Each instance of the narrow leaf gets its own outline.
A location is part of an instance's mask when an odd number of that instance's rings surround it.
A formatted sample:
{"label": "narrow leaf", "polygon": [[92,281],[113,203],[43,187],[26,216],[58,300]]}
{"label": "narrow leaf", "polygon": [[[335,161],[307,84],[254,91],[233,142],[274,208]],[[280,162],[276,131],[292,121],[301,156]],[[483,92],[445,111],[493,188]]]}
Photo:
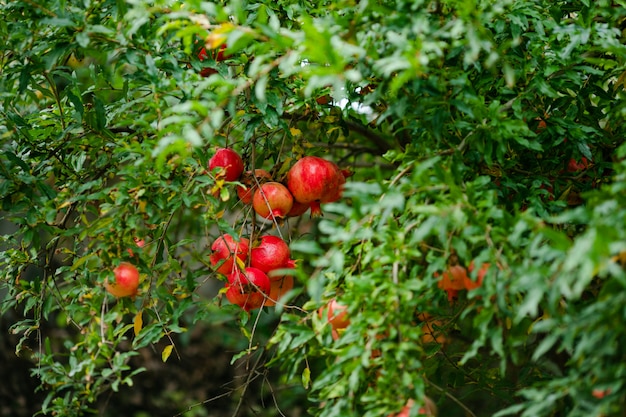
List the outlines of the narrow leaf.
{"label": "narrow leaf", "polygon": [[165,362],[167,361],[170,356],[173,349],[173,345],[168,345],[163,349],[162,356],[162,361]]}
{"label": "narrow leaf", "polygon": [[134,333],[136,337],[142,329],[143,326],[142,311],[139,311],[136,315],[134,319]]}

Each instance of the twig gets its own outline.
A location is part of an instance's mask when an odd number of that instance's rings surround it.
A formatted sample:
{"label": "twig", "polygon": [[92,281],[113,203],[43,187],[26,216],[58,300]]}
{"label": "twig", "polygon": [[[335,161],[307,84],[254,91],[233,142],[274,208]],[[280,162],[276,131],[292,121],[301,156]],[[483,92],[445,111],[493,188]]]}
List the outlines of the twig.
{"label": "twig", "polygon": [[442,393],[447,397],[449,398],[463,409],[467,414],[468,415],[472,417],[477,417],[475,413],[474,413],[464,404],[457,398],[453,395],[448,392],[444,389],[431,381],[425,377],[424,378],[425,382],[434,388]]}

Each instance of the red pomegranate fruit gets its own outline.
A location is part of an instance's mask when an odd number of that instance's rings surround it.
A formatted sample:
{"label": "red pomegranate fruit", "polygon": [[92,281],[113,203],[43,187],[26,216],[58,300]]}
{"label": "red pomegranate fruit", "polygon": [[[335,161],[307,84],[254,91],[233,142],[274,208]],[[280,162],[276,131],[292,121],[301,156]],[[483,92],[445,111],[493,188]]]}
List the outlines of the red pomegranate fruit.
{"label": "red pomegranate fruit", "polygon": [[[228,55],[225,55],[224,50],[226,49],[226,45],[224,43],[216,53],[213,49],[208,54],[206,47],[201,48],[197,56],[200,61],[208,60],[209,54],[213,57],[216,62],[220,62],[223,61],[229,57]],[[201,69],[200,74],[203,77],[207,77],[218,72],[215,68],[206,67]]]}
{"label": "red pomegranate fruit", "polygon": [[297,217],[304,214],[306,211],[310,209],[312,203],[301,203],[297,201],[294,198],[292,209],[287,213],[287,217]]}
{"label": "red pomegranate fruit", "polygon": [[212,266],[221,265],[215,270],[219,273],[226,275],[231,274],[236,269],[235,260],[238,257],[243,263],[246,260],[249,248],[249,240],[246,238],[242,238],[237,242],[231,235],[227,234],[217,238],[213,243],[211,247],[212,252],[209,258]]}
{"label": "red pomegranate fruit", "polygon": [[287,187],[277,182],[268,182],[261,185],[255,192],[253,196],[252,203],[253,208],[256,213],[263,218],[267,219],[282,218],[286,217],[293,205],[293,198]]}
{"label": "red pomegranate fruit", "polygon": [[209,160],[208,168],[212,171],[221,167],[219,174],[227,181],[234,181],[240,178],[244,170],[244,165],[241,156],[235,151],[229,148],[219,148]]}
{"label": "red pomegranate fruit", "polygon": [[268,273],[273,270],[283,268],[288,268],[290,259],[290,250],[288,245],[284,240],[279,237],[271,235],[265,235],[260,238],[259,244],[253,247],[250,252],[250,266],[257,268],[266,273]]}
{"label": "red pomegranate fruit", "polygon": [[287,173],[287,186],[296,201],[311,204],[311,216],[314,217],[321,214],[320,203],[335,201],[340,197],[341,187],[345,182],[345,178],[340,169],[332,162],[316,156],[305,156],[296,162]]}
{"label": "red pomegranate fruit", "polygon": [[228,282],[226,285],[227,290],[225,294],[228,300],[232,303],[238,305],[246,311],[262,307],[266,298],[270,293],[271,286],[270,281],[266,274],[262,271],[253,267],[247,267],[243,272],[238,270],[228,276]]}
{"label": "red pomegranate fruit", "polygon": [[290,275],[286,274],[285,268],[286,269],[295,269],[296,267],[296,260],[290,259],[289,259],[286,264],[286,265],[280,268],[271,270],[268,271],[267,274],[270,279],[271,282],[275,281],[280,280],[284,277]]}
{"label": "red pomegranate fruit", "polygon": [[241,181],[245,186],[238,185],[236,190],[239,198],[241,202],[248,205],[252,203],[254,193],[258,187],[257,183],[258,184],[262,184],[266,181],[271,180],[271,176],[269,172],[263,169],[255,169],[253,174],[252,171],[247,171],[242,175]]}
{"label": "red pomegranate fruit", "polygon": [[[424,406],[419,408],[417,414],[421,416],[436,417],[438,413],[438,409],[436,405],[432,399],[425,395],[424,400]],[[415,406],[415,402],[413,399],[409,399],[401,411],[397,415],[390,414],[386,417],[408,417],[411,415],[411,411]]]}
{"label": "red pomegranate fruit", "polygon": [[576,159],[572,158],[568,161],[567,167],[567,171],[572,173],[585,170],[589,167],[589,163],[586,157],[582,157],[579,163]]}
{"label": "red pomegranate fruit", "polygon": [[294,285],[294,277],[289,275],[285,275],[279,279],[271,282],[270,292],[265,302],[265,306],[275,306],[277,302],[280,302],[281,298],[288,292],[293,289]]}
{"label": "red pomegranate fruit", "polygon": [[139,273],[136,267],[129,263],[122,263],[113,270],[115,281],[110,283],[107,278],[105,285],[105,289],[111,294],[118,298],[127,297],[132,297],[136,296],[139,284]]}
{"label": "red pomegranate fruit", "polygon": [[328,302],[326,306],[323,306],[318,309],[318,315],[320,318],[324,318],[324,310],[326,310],[326,315],[327,321],[331,326],[331,334],[333,339],[336,340],[339,338],[342,331],[349,326],[350,322],[346,306],[340,303],[334,298]]}

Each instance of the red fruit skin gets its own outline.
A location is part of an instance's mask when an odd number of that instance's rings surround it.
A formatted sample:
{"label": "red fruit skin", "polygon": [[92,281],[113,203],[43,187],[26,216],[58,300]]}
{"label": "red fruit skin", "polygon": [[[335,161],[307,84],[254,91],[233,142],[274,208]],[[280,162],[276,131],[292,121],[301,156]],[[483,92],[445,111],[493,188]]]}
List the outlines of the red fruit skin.
{"label": "red fruit skin", "polygon": [[587,159],[586,157],[582,157],[580,162],[578,162],[573,158],[572,158],[568,161],[567,170],[569,172],[575,172],[582,171],[587,169],[589,164]]}
{"label": "red fruit skin", "polygon": [[261,242],[250,250],[250,266],[258,269],[266,273],[279,268],[288,268],[290,264],[290,250],[288,245],[284,240],[279,237],[271,235],[266,235],[261,237]]}
{"label": "red fruit skin", "polygon": [[286,293],[293,289],[294,283],[294,276],[286,275],[277,280],[271,280],[270,292],[267,299],[265,301],[265,306],[275,306]]}
{"label": "red fruit skin", "polygon": [[461,290],[465,289],[465,284],[464,282],[467,276],[467,270],[462,266],[458,265],[454,265],[450,267],[448,271],[444,271],[441,279],[438,284],[439,288],[446,290],[450,289],[455,290]]}
{"label": "red fruit skin", "polygon": [[[444,271],[441,278],[438,283],[438,287],[447,292],[449,302],[453,302],[456,299],[459,291],[465,289],[465,281],[467,278],[467,270],[463,267],[459,265],[455,265],[450,267],[448,271]],[[437,277],[440,275],[436,274],[434,275]]]}
{"label": "red fruit skin", "polygon": [[220,175],[227,181],[235,181],[239,179],[244,170],[244,165],[241,156],[235,151],[229,148],[218,148],[214,155],[209,160],[208,168],[212,171],[218,168],[221,168]]}
{"label": "red fruit skin", "polygon": [[287,217],[296,217],[302,215],[308,210],[310,209],[312,203],[303,203],[297,202],[294,198],[293,206],[292,204],[292,209],[287,213]]}
{"label": "red fruit skin", "polygon": [[301,203],[326,202],[335,198],[337,193],[337,190],[345,179],[337,166],[333,163],[322,158],[314,156],[305,156],[296,162],[287,173],[287,186],[296,201]]}
{"label": "red fruit skin", "polygon": [[296,260],[290,259],[289,259],[284,267],[277,269],[273,269],[267,272],[268,278],[269,276],[271,282],[275,281],[280,280],[284,277],[289,276],[293,276],[291,275],[286,275],[284,270],[287,269],[295,269],[296,267]]}
{"label": "red fruit skin", "polygon": [[218,72],[216,69],[208,67],[201,69],[199,74],[203,77],[205,78],[211,76],[209,75],[217,74]]}
{"label": "red fruit skin", "polygon": [[[243,263],[246,260],[249,248],[249,240],[246,238],[241,238],[238,242],[230,235],[226,234],[217,238],[213,243],[211,247],[212,252],[209,258],[212,265],[215,266],[223,260],[225,260],[216,270],[216,272],[226,275],[230,274],[238,268],[234,259],[239,258]],[[236,258],[232,256],[236,253]]]}
{"label": "red fruit skin", "polygon": [[[224,43],[216,54],[214,50],[211,53],[217,63],[223,61],[229,57],[228,55],[225,55],[224,50],[226,49],[226,45]],[[200,72],[201,77],[207,77],[218,72],[216,69],[207,67],[208,68],[203,68]],[[201,61],[207,60],[209,56],[205,47],[204,47],[199,50],[197,57]]]}
{"label": "red fruit skin", "polygon": [[[215,61],[220,62],[230,57],[230,55],[226,55],[224,51],[227,47],[226,44],[222,44],[218,52],[216,54],[214,49],[211,51],[211,55],[214,57]],[[202,47],[198,53],[198,59],[201,61],[207,60],[209,56],[205,47]]]}
{"label": "red fruit skin", "polygon": [[[485,276],[489,269],[490,265],[489,263],[483,263],[477,273],[477,280],[473,281],[471,277],[467,273],[463,278],[464,286],[466,290],[470,291],[479,288],[482,284]],[[475,267],[473,260],[469,267],[469,272],[473,271]]]}
{"label": "red fruit skin", "polygon": [[226,54],[225,53],[225,49],[226,51],[227,46],[226,44],[222,44],[215,58],[216,61],[219,62],[223,61],[229,58],[231,56]]}
{"label": "red fruit skin", "polygon": [[105,287],[108,292],[118,298],[127,297],[131,296],[132,297],[136,296],[139,283],[139,273],[136,267],[129,263],[122,263],[113,270],[115,278],[114,283],[105,282]]}
{"label": "red fruit skin", "polygon": [[236,189],[237,190],[237,194],[241,202],[247,205],[251,205],[254,193],[258,187],[256,183],[262,184],[268,180],[271,180],[271,176],[270,173],[263,169],[255,169],[253,175],[252,171],[246,171],[243,175],[241,181],[245,186],[238,185]]}
{"label": "red fruit skin", "polygon": [[293,206],[293,197],[287,188],[279,182],[268,182],[261,185],[255,192],[253,196],[252,203],[253,208],[256,213],[263,218],[267,219],[282,218],[286,217]]}
{"label": "red fruit skin", "polygon": [[[137,247],[142,248],[144,247],[146,242],[145,241],[144,239],[140,239],[136,237],[133,239]],[[135,255],[132,249],[128,247],[127,251],[131,257],[134,257]]]}
{"label": "red fruit skin", "polygon": [[346,178],[343,171],[339,170],[339,174],[337,176],[337,182],[338,186],[322,199],[319,201],[323,203],[328,203],[337,201],[341,198],[343,191],[343,186],[346,182]]}
{"label": "red fruit skin", "polygon": [[610,388],[606,389],[600,389],[596,388],[592,390],[592,396],[598,399],[601,399],[608,395],[610,395],[612,390]]}
{"label": "red fruit skin", "polygon": [[334,340],[338,339],[340,335],[339,331],[345,329],[351,323],[347,313],[347,307],[337,302],[334,298],[329,301],[327,305],[319,308],[318,311],[318,317],[323,318],[325,308],[327,311],[327,320],[331,327],[331,333]]}
{"label": "red fruit skin", "polygon": [[244,272],[238,270],[228,276],[228,282],[226,285],[227,290],[225,295],[230,302],[239,306],[247,312],[251,310],[259,308],[263,306],[266,298],[270,293],[271,287],[270,281],[266,274],[257,268],[247,267]]}
{"label": "red fruit skin", "polygon": [[[432,417],[436,417],[438,412],[437,406],[435,404],[429,397],[425,396],[424,401],[425,405],[418,410],[418,415],[422,415]],[[415,401],[413,399],[409,399],[406,404],[400,412],[394,416],[393,414],[390,414],[386,417],[409,417],[411,410],[415,405]]]}

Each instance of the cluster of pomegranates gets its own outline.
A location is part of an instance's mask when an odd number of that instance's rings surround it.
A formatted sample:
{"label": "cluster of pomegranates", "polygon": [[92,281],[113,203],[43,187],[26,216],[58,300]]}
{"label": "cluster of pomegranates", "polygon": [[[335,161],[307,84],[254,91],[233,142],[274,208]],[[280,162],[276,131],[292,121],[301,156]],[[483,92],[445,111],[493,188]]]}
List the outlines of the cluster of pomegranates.
{"label": "cluster of pomegranates", "polygon": [[316,217],[322,215],[321,204],[335,202],[341,198],[343,185],[346,181],[346,177],[350,175],[349,171],[340,169],[335,163],[320,157],[312,156],[305,156],[297,161],[287,173],[285,180],[281,182],[274,180],[269,172],[263,169],[259,169],[244,172],[244,164],[240,155],[231,148],[219,148],[209,161],[209,167],[211,171],[217,170],[217,175],[228,181],[239,181],[242,185],[237,186],[237,193],[241,202],[245,204],[251,204],[254,211],[262,218],[275,221],[280,219],[302,215],[309,209],[312,217]]}
{"label": "cluster of pomegranates", "polygon": [[242,237],[237,240],[231,235],[226,234],[218,237],[211,246],[210,262],[215,267],[217,272],[226,276],[225,295],[230,302],[239,306],[246,311],[260,308],[264,306],[274,306],[287,292],[293,288],[293,277],[288,270],[295,268],[295,261],[290,258],[290,250],[288,245],[280,236],[266,235],[260,237],[257,242],[251,243],[248,238]]}
{"label": "cluster of pomegranates", "polygon": [[[209,160],[208,168],[215,176],[229,182],[239,181],[237,188],[238,199],[244,204],[251,205],[256,214],[261,218],[275,222],[285,218],[302,215],[310,208],[312,217],[321,215],[321,204],[338,200],[341,196],[346,173],[332,162],[315,156],[306,156],[298,160],[287,173],[283,182],[274,180],[269,172],[263,169],[245,171],[244,161],[237,152],[230,148],[219,148]],[[295,267],[295,261],[291,259],[289,246],[281,237],[270,235],[261,236],[251,241],[245,237],[234,237],[230,235],[223,235],[216,238],[211,247],[210,261],[218,273],[225,275],[227,279],[225,294],[228,300],[248,311],[266,306],[273,306],[286,293],[293,288],[293,276],[285,272]]]}

